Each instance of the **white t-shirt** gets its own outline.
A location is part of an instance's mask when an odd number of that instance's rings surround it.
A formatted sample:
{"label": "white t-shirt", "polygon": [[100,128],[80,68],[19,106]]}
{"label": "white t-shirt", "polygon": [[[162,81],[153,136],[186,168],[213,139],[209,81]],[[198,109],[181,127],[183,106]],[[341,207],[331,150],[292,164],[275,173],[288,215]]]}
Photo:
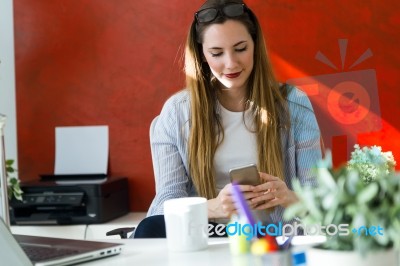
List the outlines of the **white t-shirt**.
{"label": "white t-shirt", "polygon": [[[219,104],[221,118],[224,131],[224,139],[216,151],[214,159],[214,165],[216,173],[216,180],[217,194],[223,189],[226,184],[230,183],[229,170],[231,169],[250,164],[258,164],[258,155],[256,133],[254,133],[254,120],[250,108],[244,112],[245,119],[243,120],[243,112],[233,112],[228,110]],[[256,219],[265,222],[270,220],[265,210],[260,210],[252,212]],[[227,223],[229,219],[217,219],[214,221],[221,223]]]}
{"label": "white t-shirt", "polygon": [[230,169],[250,164],[257,164],[258,159],[256,134],[251,131],[253,128],[253,117],[250,108],[244,112],[245,118],[245,124],[243,118],[243,112],[233,112],[226,109],[220,104],[219,105],[222,125],[224,129],[224,139],[217,149],[214,158],[214,165],[216,173],[216,182],[217,194],[221,191],[226,184],[230,183],[229,172]]}

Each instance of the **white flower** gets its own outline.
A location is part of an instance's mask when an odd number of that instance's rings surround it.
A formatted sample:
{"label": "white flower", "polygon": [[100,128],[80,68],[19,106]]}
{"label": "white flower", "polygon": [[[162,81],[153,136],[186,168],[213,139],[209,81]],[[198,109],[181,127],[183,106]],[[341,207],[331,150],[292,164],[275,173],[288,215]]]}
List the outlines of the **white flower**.
{"label": "white flower", "polygon": [[382,148],[380,146],[376,146],[368,147],[366,146],[361,149],[359,144],[354,145],[355,150],[351,154],[351,158],[348,162],[348,169],[354,170],[358,172],[360,177],[363,178],[365,183],[369,183],[377,178],[380,174],[388,174],[393,171],[396,164],[392,152],[382,152]]}

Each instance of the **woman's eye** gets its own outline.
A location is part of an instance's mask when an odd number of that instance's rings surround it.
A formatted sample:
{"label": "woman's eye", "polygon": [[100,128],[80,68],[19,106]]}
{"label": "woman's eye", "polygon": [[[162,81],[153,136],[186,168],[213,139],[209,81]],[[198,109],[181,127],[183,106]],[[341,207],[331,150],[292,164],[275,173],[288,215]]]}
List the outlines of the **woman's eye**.
{"label": "woman's eye", "polygon": [[247,50],[247,46],[239,49],[236,49],[237,52],[243,52]]}
{"label": "woman's eye", "polygon": [[[234,50],[237,52],[243,52],[247,50],[247,46],[246,46],[242,48],[238,48]],[[218,57],[222,55],[223,53],[224,52],[212,53],[211,51],[211,56],[214,57]]]}
{"label": "woman's eye", "polygon": [[222,55],[222,52],[218,53],[211,53],[212,57],[218,57]]}

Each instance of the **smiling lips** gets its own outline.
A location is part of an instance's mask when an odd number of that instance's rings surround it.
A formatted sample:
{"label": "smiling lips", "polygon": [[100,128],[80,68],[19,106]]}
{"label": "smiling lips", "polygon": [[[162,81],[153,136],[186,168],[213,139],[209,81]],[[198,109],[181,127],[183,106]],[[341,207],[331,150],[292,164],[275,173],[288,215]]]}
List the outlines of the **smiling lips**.
{"label": "smiling lips", "polygon": [[232,79],[238,77],[241,73],[242,72],[237,72],[235,73],[225,74],[226,77]]}

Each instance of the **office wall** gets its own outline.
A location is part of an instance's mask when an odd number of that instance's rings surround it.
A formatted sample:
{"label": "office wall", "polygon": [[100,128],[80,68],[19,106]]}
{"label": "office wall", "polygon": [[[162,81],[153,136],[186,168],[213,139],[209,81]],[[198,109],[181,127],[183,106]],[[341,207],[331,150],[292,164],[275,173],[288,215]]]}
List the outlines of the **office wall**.
{"label": "office wall", "polygon": [[12,0],[4,0],[0,2],[0,80],[0,113],[5,114],[7,118],[4,135],[5,135],[5,142],[6,158],[10,158],[17,159],[16,118],[15,89],[15,74],[14,51],[13,18],[13,4]]}
{"label": "office wall", "polygon": [[[20,179],[25,180],[37,179],[39,174],[54,172],[54,127],[59,126],[86,125],[110,125],[110,174],[130,177],[131,209],[137,211],[146,211],[155,193],[148,134],[150,122],[159,112],[164,101],[183,86],[181,57],[186,33],[194,11],[204,1],[197,1],[79,0],[70,1],[62,0],[14,0],[17,114],[19,165]],[[310,95],[324,134],[324,140],[328,147],[333,149],[335,165],[339,165],[345,161],[353,144],[357,142],[364,145],[381,145],[386,150],[392,150],[396,157],[400,158],[400,146],[394,140],[400,138],[399,95],[396,90],[400,82],[398,72],[400,61],[396,46],[399,42],[399,3],[393,0],[382,3],[378,1],[278,1],[248,0],[248,4],[258,16],[263,27],[276,73],[280,80],[302,85]],[[342,68],[339,40],[348,39],[345,62]],[[369,48],[373,55],[351,68],[352,64]],[[318,51],[325,55],[337,69],[315,58]],[[362,86],[346,90],[348,83],[341,82],[354,82]],[[343,94],[341,98],[329,93],[332,88]],[[304,80],[313,82],[313,86],[304,86]],[[329,102],[333,104],[333,109],[327,108]],[[343,52],[345,42],[340,40]]]}

